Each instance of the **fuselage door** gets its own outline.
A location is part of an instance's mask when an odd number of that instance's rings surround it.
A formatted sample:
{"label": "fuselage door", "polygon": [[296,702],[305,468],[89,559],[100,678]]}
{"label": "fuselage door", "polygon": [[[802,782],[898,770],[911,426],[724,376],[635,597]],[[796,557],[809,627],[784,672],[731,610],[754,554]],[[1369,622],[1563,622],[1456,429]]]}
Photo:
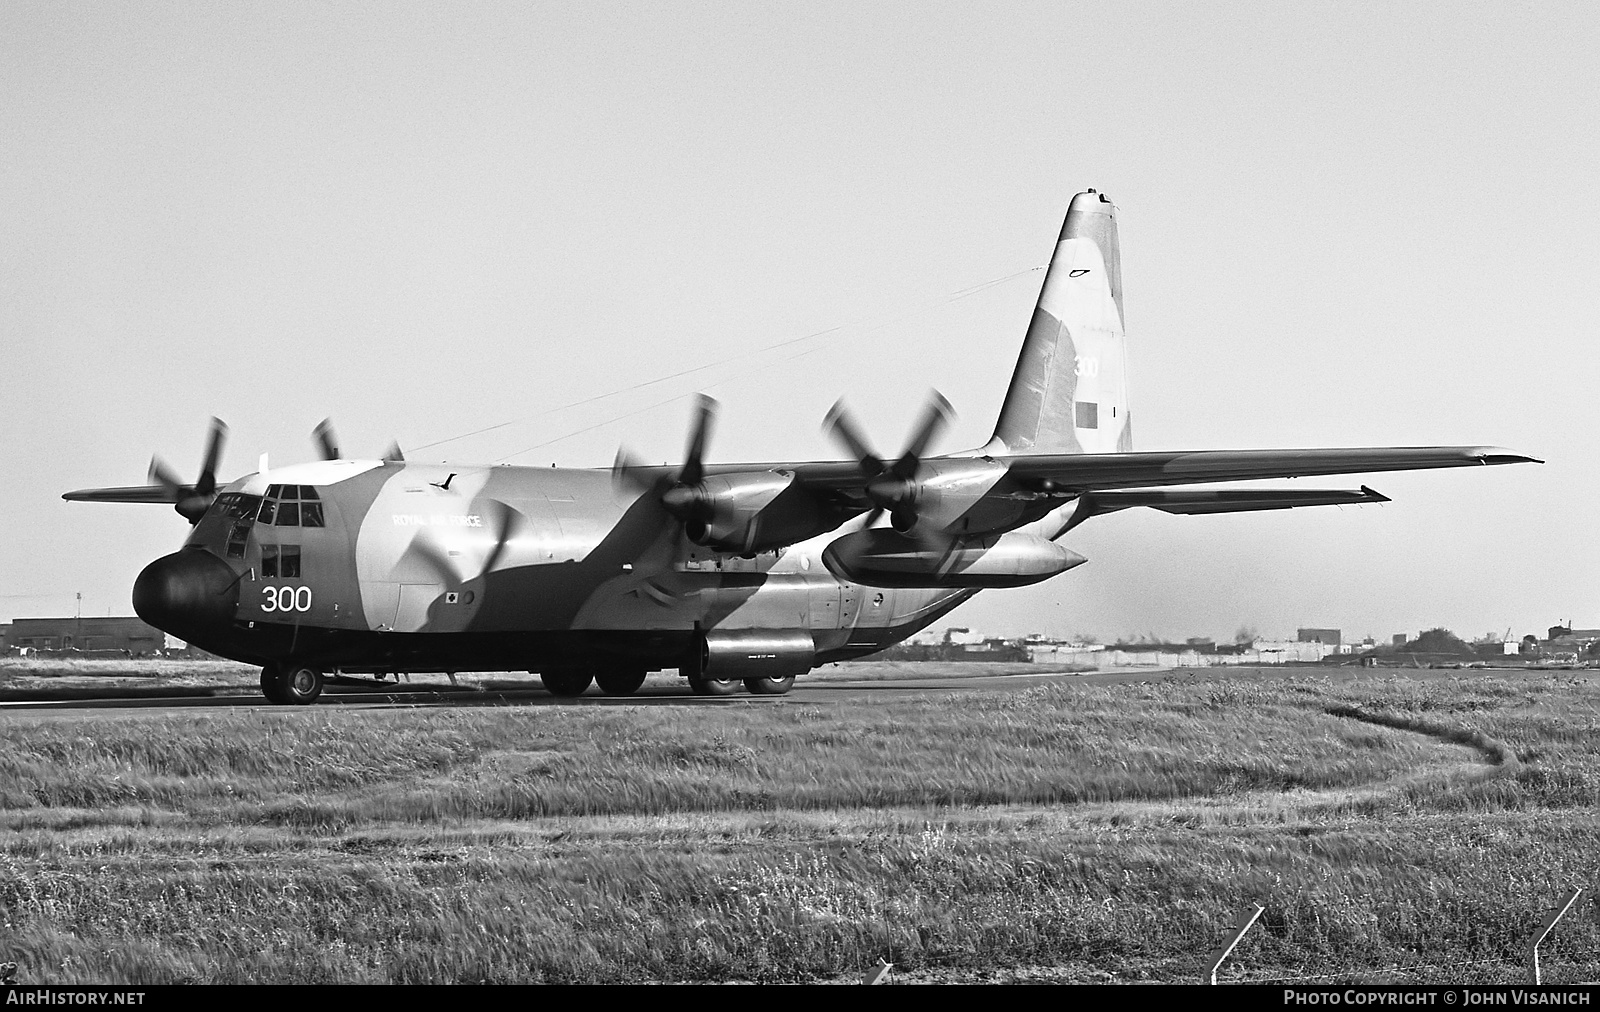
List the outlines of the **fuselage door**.
{"label": "fuselage door", "polygon": [[809,597],[810,625],[812,629],[839,629],[840,601],[840,586],[835,582],[830,580],[811,583]]}
{"label": "fuselage door", "polygon": [[840,588],[840,628],[849,629],[854,628],[858,618],[861,599],[861,587],[853,583],[843,583]]}

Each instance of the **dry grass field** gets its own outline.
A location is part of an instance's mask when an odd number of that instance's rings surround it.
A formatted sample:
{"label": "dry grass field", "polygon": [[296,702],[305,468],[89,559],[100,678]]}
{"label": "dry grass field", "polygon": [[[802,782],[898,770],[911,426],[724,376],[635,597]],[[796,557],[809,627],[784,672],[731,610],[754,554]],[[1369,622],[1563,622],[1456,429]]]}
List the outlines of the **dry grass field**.
{"label": "dry grass field", "polygon": [[[1522,939],[1570,886],[1600,886],[1600,688],[1564,672],[1443,677],[1391,671],[1335,682],[1311,668],[1263,674],[1184,675],[1106,686],[1071,680],[1015,691],[708,707],[534,706],[369,710],[329,707],[71,715],[0,713],[0,961],[17,960],[22,982],[595,982],[848,980],[887,957],[898,980],[1197,980],[1206,954],[1249,902],[1267,909],[1225,974],[1234,979],[1493,982],[1519,979]],[[1587,899],[1544,946],[1546,980],[1593,979],[1600,966],[1600,931]]]}

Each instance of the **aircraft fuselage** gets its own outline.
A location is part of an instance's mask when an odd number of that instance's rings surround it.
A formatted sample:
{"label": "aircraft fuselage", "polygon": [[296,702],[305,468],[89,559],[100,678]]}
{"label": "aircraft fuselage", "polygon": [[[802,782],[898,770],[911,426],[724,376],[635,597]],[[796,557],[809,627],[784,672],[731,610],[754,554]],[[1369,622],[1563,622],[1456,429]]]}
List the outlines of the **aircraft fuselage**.
{"label": "aircraft fuselage", "polygon": [[737,636],[782,630],[807,634],[817,664],[871,653],[910,635],[970,596],[972,590],[866,587],[839,579],[822,564],[821,553],[835,534],[749,557],[716,552],[690,543],[656,497],[618,484],[610,471],[334,460],[296,465],[242,478],[221,491],[179,552],[152,563],[135,586],[135,607],[153,623],[216,654],[263,665],[287,661],[352,672],[423,670],[536,670],[608,661],[652,670],[680,666],[710,632]]}

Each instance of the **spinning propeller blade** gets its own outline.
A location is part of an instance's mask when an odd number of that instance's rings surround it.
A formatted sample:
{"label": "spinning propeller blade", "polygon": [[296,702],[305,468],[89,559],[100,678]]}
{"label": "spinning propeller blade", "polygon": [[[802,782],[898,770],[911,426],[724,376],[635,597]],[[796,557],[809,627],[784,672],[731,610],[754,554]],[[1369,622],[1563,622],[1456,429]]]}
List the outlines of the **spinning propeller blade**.
{"label": "spinning propeller blade", "polygon": [[[864,526],[871,527],[883,511],[889,511],[895,529],[905,532],[917,527],[916,504],[919,488],[916,476],[922,459],[933,442],[955,415],[950,403],[940,392],[933,391],[929,403],[900,456],[889,466],[873,451],[841,400],[825,416],[824,427],[858,461],[862,474],[867,480],[865,491],[874,506]],[[947,539],[938,538],[935,532],[918,531],[919,540],[934,539],[943,547]]]}
{"label": "spinning propeller blade", "polygon": [[194,484],[186,484],[158,457],[152,457],[148,473],[150,481],[163,487],[173,503],[175,510],[192,524],[197,523],[215,498],[217,486],[216,471],[226,439],[227,427],[220,419],[212,417],[207,444],[199,477]]}
{"label": "spinning propeller blade", "polygon": [[338,460],[342,457],[330,418],[325,418],[313,429],[313,436],[324,460]]}
{"label": "spinning propeller blade", "polygon": [[[695,509],[700,497],[695,491],[705,477],[704,457],[719,405],[716,400],[701,393],[696,400],[691,432],[686,444],[684,463],[672,479],[672,484],[662,492],[662,502],[674,516],[684,519]],[[650,491],[658,487],[661,480],[645,476],[646,466],[625,449],[620,448],[612,466],[613,485],[617,490]]]}
{"label": "spinning propeller blade", "polygon": [[[344,459],[331,418],[325,418],[313,429],[313,439],[322,459],[330,461]],[[397,440],[392,440],[380,459],[386,462],[404,462],[404,455]]]}
{"label": "spinning propeller blade", "polygon": [[694,424],[685,454],[685,461],[676,481],[681,485],[697,485],[704,477],[703,456],[719,403],[703,393],[697,396]]}

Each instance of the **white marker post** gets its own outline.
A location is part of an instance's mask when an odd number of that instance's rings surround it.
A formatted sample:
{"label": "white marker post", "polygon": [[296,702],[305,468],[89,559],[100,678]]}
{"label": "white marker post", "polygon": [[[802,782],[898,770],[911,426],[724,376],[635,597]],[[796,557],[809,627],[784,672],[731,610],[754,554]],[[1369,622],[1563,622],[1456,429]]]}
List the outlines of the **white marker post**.
{"label": "white marker post", "polygon": [[1527,947],[1528,982],[1536,985],[1541,983],[1541,974],[1538,949],[1543,940],[1553,929],[1555,925],[1570,909],[1584,891],[1583,887],[1576,887],[1559,906],[1550,912],[1542,926],[1531,938]]}
{"label": "white marker post", "polygon": [[1258,904],[1241,914],[1236,923],[1234,933],[1222,948],[1215,953],[1208,971],[1209,984],[1214,985],[1218,983],[1217,976],[1219,969],[1249,929],[1264,911],[1263,907]]}

